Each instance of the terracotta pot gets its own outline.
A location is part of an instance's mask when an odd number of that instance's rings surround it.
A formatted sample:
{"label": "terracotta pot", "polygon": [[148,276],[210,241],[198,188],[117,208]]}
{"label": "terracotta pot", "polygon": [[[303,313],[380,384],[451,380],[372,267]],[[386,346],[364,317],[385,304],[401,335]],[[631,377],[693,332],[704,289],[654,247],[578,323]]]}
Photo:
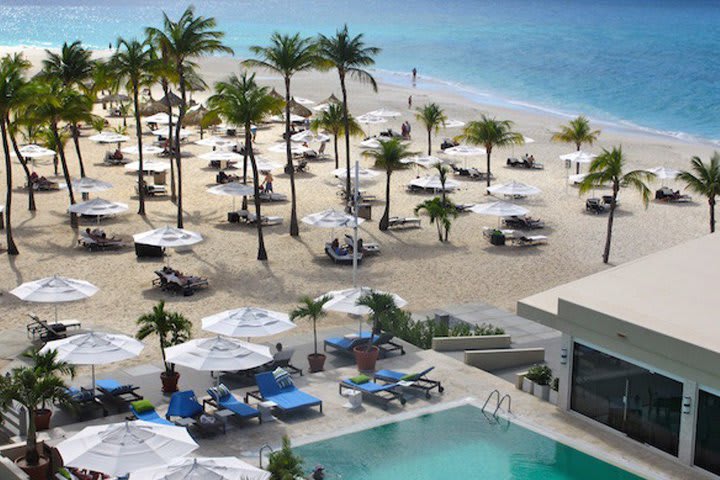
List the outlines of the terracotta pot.
{"label": "terracotta pot", "polygon": [[36,430],[40,431],[49,429],[52,413],[52,411],[48,409],[36,409],[35,412],[35,416]]}
{"label": "terracotta pot", "polygon": [[317,353],[319,354],[309,354],[308,357],[309,369],[310,373],[320,372],[324,370],[324,364],[327,357],[323,354]]}
{"label": "terracotta pot", "polygon": [[25,458],[21,457],[15,460],[15,464],[20,468],[28,475],[31,480],[46,480],[48,479],[50,463],[48,457],[41,456],[37,465],[32,466],[28,466],[25,462]]}
{"label": "terracotta pot", "polygon": [[180,375],[178,372],[171,372],[173,373],[166,372],[162,372],[160,376],[162,383],[162,389],[163,393],[173,393],[178,391],[178,382]]}
{"label": "terracotta pot", "polygon": [[372,346],[368,349],[364,344],[353,349],[358,369],[360,371],[374,372],[379,353],[379,348],[376,346]]}

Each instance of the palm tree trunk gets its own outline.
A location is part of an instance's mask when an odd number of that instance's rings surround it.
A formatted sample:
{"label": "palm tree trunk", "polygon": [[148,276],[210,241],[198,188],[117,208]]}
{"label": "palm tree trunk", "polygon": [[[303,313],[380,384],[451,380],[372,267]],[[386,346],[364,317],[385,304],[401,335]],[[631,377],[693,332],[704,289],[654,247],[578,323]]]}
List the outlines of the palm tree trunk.
{"label": "palm tree trunk", "polygon": [[431,136],[431,130],[429,127],[427,130],[428,148],[428,156],[431,156],[432,154],[432,150],[431,145],[432,141]]}
{"label": "palm tree trunk", "polygon": [[708,201],[710,209],[710,232],[713,233],[715,232],[715,205],[716,203],[715,198],[713,195]]}
{"label": "palm tree trunk", "polygon": [[606,239],[603,256],[603,263],[607,264],[609,262],[609,258],[611,245],[612,231],[614,219],[614,215],[616,207],[616,200],[618,192],[618,187],[616,182],[613,186],[612,200],[609,213],[607,230]]}
{"label": "palm tree trunk", "polygon": [[258,236],[258,251],[257,260],[263,261],[267,261],[267,254],[265,246],[262,226],[261,207],[261,202],[259,188],[259,179],[257,167],[251,142],[250,123],[247,122],[245,128],[246,143],[250,146],[245,148],[249,153],[253,174],[254,201],[255,209],[257,234]]}
{"label": "palm tree trunk", "polygon": [[25,454],[25,462],[30,466],[37,465],[39,462],[39,454],[37,450],[37,439],[34,408],[27,408],[31,406],[25,406],[28,410],[27,415],[28,421],[27,436]]}
{"label": "palm tree trunk", "polygon": [[441,223],[439,218],[436,218],[435,221],[439,239],[440,242],[443,242],[442,229]]}
{"label": "palm tree trunk", "polygon": [[316,356],[318,355],[317,344],[317,332],[316,325],[317,319],[313,318],[313,326],[314,346],[314,355]]}
{"label": "palm tree trunk", "polygon": [[[72,123],[71,126],[71,131],[74,145],[79,165],[81,178],[86,177],[85,172],[84,165],[81,153],[80,145],[79,140],[79,129],[76,124]],[[89,193],[82,193],[82,199],[86,201],[89,197]]]}
{"label": "palm tree trunk", "polygon": [[339,169],[339,156],[338,147],[337,140],[338,142],[337,133],[334,133],[334,145],[335,165],[335,169]]}
{"label": "palm tree trunk", "polygon": [[[162,87],[165,98],[167,100],[168,128],[168,144],[171,150],[173,145],[172,118],[172,106],[170,102],[169,95],[170,91],[167,79],[162,79]],[[170,180],[171,184],[171,202],[176,202],[175,171],[171,155],[170,168],[170,172],[171,176]]]}
{"label": "palm tree trunk", "polygon": [[295,181],[295,174],[292,160],[290,130],[290,108],[289,104],[290,100],[290,77],[285,78],[286,99],[285,112],[285,131],[286,143],[287,165],[290,178],[291,198],[290,235],[294,237],[299,236],[299,230],[297,218],[297,205]]}
{"label": "palm tree trunk", "polygon": [[[251,147],[252,139],[252,135],[248,136],[246,131],[245,146],[243,156],[243,184],[247,185],[248,156],[248,152]],[[246,195],[242,197],[241,210],[248,210],[248,200]]]}
{"label": "palm tree trunk", "polygon": [[[70,177],[63,145],[62,145],[58,131],[57,123],[52,121],[50,127],[57,146],[64,177],[66,184],[71,205],[75,205],[75,201]],[[70,223],[72,228],[77,228],[78,224],[77,215],[74,213],[70,213]]]}
{"label": "palm tree trunk", "polygon": [[[579,174],[580,167],[580,163],[578,162],[577,161],[576,168],[576,174]],[[576,143],[576,151],[580,151],[581,147],[581,143]]]}
{"label": "palm tree trunk", "polygon": [[[20,162],[25,173],[28,187],[28,207],[29,211],[35,211],[36,209],[35,199],[31,181],[31,173],[27,165],[27,161],[23,158],[20,152],[16,139],[12,133],[8,132],[9,138],[10,136],[11,143],[16,155]],[[6,121],[9,125],[9,121],[6,117]]]}
{"label": "palm tree trunk", "polygon": [[12,231],[11,215],[12,205],[12,191],[13,187],[12,172],[12,168],[7,136],[7,131],[5,118],[0,118],[0,128],[2,135],[6,169],[6,187],[5,224],[7,247],[7,251],[8,255],[18,255],[19,252],[13,238]]}
{"label": "palm tree trunk", "polygon": [[177,228],[184,228],[182,202],[182,172],[181,161],[180,138],[180,133],[186,110],[186,90],[183,66],[180,64],[178,67],[180,94],[181,92],[181,103],[179,110],[178,120],[176,126],[175,147],[175,155],[177,170]]}
{"label": "palm tree trunk", "polygon": [[138,147],[138,157],[139,161],[138,178],[139,205],[138,214],[143,216],[146,214],[145,209],[145,192],[143,178],[143,162],[142,139],[142,131],[139,107],[139,103],[138,86],[137,82],[133,82],[133,97],[135,114],[136,132]]}
{"label": "palm tree trunk", "polygon": [[343,102],[343,115],[344,129],[346,152],[346,199],[352,198],[351,188],[350,167],[350,135],[349,120],[347,100],[347,90],[345,84],[345,76],[343,72],[339,72]]}
{"label": "palm tree trunk", "polygon": [[386,199],[386,203],[384,213],[379,223],[379,230],[384,231],[388,230],[389,225],[390,203],[390,191],[391,175],[391,171],[387,171],[386,180],[386,193],[385,191]]}
{"label": "palm tree trunk", "polygon": [[486,179],[487,187],[491,187],[491,153],[492,147],[488,148],[486,145],[486,154],[487,168]]}

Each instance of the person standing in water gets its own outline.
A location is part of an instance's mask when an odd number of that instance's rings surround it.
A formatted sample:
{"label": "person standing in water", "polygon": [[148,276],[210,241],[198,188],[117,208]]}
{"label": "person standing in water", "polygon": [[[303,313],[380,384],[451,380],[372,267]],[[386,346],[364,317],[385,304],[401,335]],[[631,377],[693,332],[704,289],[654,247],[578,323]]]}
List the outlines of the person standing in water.
{"label": "person standing in water", "polygon": [[412,96],[411,94],[408,98],[408,109],[412,109]]}
{"label": "person standing in water", "polygon": [[413,85],[415,85],[417,77],[417,69],[415,68],[413,68],[412,73],[412,81]]}

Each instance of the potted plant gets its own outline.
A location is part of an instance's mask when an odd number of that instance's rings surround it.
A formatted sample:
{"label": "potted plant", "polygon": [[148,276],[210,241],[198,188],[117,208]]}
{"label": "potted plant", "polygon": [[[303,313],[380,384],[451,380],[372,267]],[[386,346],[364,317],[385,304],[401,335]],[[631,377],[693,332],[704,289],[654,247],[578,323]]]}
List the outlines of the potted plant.
{"label": "potted plant", "polygon": [[547,365],[533,365],[528,371],[527,378],[533,382],[533,394],[540,399],[547,401],[549,397],[550,383],[552,379],[552,370]]}
{"label": "potted plant", "polygon": [[357,300],[357,305],[367,307],[370,311],[370,322],[372,326],[370,341],[354,348],[354,353],[358,370],[363,371],[375,371],[375,367],[379,354],[379,347],[375,345],[375,336],[381,332],[381,324],[388,323],[392,316],[399,311],[391,294],[371,291]]}
{"label": "potted plant", "polygon": [[138,318],[137,323],[140,327],[136,334],[137,339],[142,340],[153,334],[158,335],[161,353],[165,369],[161,374],[162,388],[163,393],[172,393],[178,390],[177,386],[180,374],[175,371],[175,365],[166,361],[165,349],[185,342],[191,338],[192,323],[180,313],[164,311],[164,301],[160,301],[153,309],[152,313],[146,314]]}
{"label": "potted plant", "polygon": [[[40,408],[47,402],[67,401],[66,387],[62,379],[56,374],[47,374],[41,369],[30,367],[22,367],[13,370],[8,376],[0,376],[0,408],[4,409],[11,408],[13,401],[18,402],[29,412],[34,412]],[[33,480],[45,480],[49,473],[50,461],[48,457],[41,455],[38,449],[37,440],[36,416],[29,413],[28,419],[26,447],[24,456],[19,458],[14,462]]]}
{"label": "potted plant", "polygon": [[533,388],[534,384],[532,380],[528,377],[529,373],[528,371],[523,377],[522,382],[522,391],[527,392],[525,393],[533,394]]}
{"label": "potted plant", "polygon": [[318,320],[327,314],[323,309],[324,304],[332,298],[327,295],[315,300],[308,296],[305,296],[300,299],[301,305],[294,309],[290,314],[290,319],[294,321],[296,318],[307,318],[312,321],[314,345],[314,353],[308,354],[309,369],[311,373],[323,371],[326,358],[324,354],[318,352],[317,335],[316,325]]}
{"label": "potted plant", "polygon": [[[23,355],[32,361],[32,366],[40,376],[53,375],[69,375],[74,378],[75,371],[74,366],[62,361],[57,361],[57,350],[52,350],[42,353],[37,349],[33,349]],[[46,399],[43,399],[39,408],[35,409],[33,413],[35,417],[35,425],[37,431],[48,430],[50,423],[52,414],[52,410],[46,407]]]}
{"label": "potted plant", "polygon": [[559,378],[555,377],[557,378],[554,378],[550,386],[549,396],[548,398],[550,403],[557,405],[558,403]]}

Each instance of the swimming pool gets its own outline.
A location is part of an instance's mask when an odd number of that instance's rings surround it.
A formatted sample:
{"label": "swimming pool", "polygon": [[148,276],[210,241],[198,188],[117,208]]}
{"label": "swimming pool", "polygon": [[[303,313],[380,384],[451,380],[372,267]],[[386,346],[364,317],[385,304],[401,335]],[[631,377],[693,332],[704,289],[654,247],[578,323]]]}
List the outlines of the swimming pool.
{"label": "swimming pool", "polygon": [[317,464],[325,465],[328,479],[339,478],[346,480],[436,480],[440,479],[545,480],[634,480],[640,477],[520,426],[503,420],[491,422],[477,407],[466,405],[406,420],[297,447],[295,451],[303,457],[306,470]]}

